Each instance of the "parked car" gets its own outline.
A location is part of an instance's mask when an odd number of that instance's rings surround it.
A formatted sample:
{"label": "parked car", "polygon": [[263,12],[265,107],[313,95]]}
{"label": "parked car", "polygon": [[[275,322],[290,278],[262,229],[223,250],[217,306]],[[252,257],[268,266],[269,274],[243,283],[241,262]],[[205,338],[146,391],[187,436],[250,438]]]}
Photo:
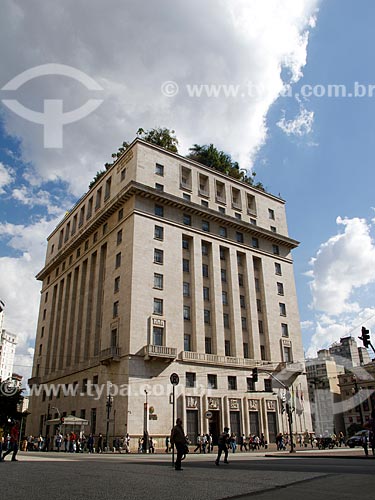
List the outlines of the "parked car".
{"label": "parked car", "polygon": [[346,443],[350,448],[354,448],[356,446],[363,446],[363,440],[365,436],[367,436],[367,440],[369,443],[369,430],[361,430],[349,438]]}

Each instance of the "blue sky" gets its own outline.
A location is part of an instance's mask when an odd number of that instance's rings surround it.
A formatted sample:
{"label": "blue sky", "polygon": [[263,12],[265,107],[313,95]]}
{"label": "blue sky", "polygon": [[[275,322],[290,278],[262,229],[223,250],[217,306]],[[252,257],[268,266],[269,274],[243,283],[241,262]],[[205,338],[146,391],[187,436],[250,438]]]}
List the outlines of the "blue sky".
{"label": "blue sky", "polygon": [[[139,127],[167,126],[176,130],[182,155],[194,143],[213,143],[228,152],[246,168],[252,167],[269,191],[286,199],[290,235],[302,243],[294,252],[295,273],[305,350],[309,356],[350,332],[358,336],[362,324],[375,328],[375,308],[372,301],[375,280],[374,209],[373,197],[374,97],[302,97],[303,85],[311,85],[314,91],[328,91],[328,85],[341,84],[351,93],[355,84],[375,84],[375,69],[371,56],[375,36],[373,30],[375,4],[369,0],[356,3],[351,0],[211,0],[182,3],[165,0],[157,5],[139,5],[134,2],[111,0],[111,9],[94,0],[89,13],[81,3],[68,0],[55,9],[39,0],[21,5],[14,0],[5,0],[0,43],[1,58],[0,87],[27,69],[53,63],[76,68],[94,79],[104,90],[94,95],[104,102],[89,115],[63,128],[63,148],[43,148],[43,127],[21,118],[0,102],[0,296],[6,303],[5,327],[18,334],[20,339],[15,370],[26,375],[30,373],[40,288],[34,277],[43,264],[46,237],[66,210],[86,191],[89,182],[124,139],[132,140]],[[71,79],[59,76],[39,77],[22,86],[17,97],[26,106],[41,112],[44,98],[64,100],[64,111],[81,106],[92,94]],[[188,84],[216,85],[231,84],[240,86],[240,94],[234,97],[189,97]],[[178,83],[178,93],[168,97],[161,90],[166,80]],[[257,96],[240,95],[250,81],[258,90]],[[0,90],[0,99],[10,98],[9,91]],[[279,96],[287,86],[290,96]]]}

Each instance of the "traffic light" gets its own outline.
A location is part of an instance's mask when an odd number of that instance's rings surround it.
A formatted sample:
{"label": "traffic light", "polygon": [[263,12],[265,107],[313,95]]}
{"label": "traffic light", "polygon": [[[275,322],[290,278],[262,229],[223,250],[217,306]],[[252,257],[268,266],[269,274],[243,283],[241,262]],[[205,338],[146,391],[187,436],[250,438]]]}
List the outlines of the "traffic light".
{"label": "traffic light", "polygon": [[254,383],[258,381],[258,368],[253,368],[252,373],[252,379]]}
{"label": "traffic light", "polygon": [[370,338],[370,334],[369,330],[364,327],[362,327],[361,332],[362,332],[362,336],[358,337],[362,341],[365,348],[368,348],[371,344]]}
{"label": "traffic light", "polygon": [[65,421],[64,417],[60,417],[60,423],[63,424],[64,424],[64,419]]}

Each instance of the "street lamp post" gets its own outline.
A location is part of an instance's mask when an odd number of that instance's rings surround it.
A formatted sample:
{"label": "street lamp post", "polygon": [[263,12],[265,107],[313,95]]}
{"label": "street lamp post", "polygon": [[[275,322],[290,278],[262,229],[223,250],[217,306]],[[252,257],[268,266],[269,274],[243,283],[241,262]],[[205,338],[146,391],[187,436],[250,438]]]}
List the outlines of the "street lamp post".
{"label": "street lamp post", "polygon": [[149,445],[148,424],[148,394],[147,390],[144,390],[145,395],[144,412],[144,432],[143,434],[144,444],[143,448],[146,454],[149,452]]}
{"label": "street lamp post", "polygon": [[109,428],[110,416],[112,405],[112,396],[110,395],[108,395],[106,405],[107,410],[106,429],[106,444],[107,452],[109,449]]}

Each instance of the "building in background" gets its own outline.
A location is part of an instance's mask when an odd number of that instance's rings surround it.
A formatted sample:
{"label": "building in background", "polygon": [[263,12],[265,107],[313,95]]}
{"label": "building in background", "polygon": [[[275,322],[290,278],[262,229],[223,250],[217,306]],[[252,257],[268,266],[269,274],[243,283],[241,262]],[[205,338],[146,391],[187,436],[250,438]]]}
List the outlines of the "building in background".
{"label": "building in background", "polygon": [[330,355],[335,359],[337,364],[343,366],[348,369],[354,367],[370,363],[371,361],[367,349],[358,346],[356,341],[353,337],[349,336],[341,338],[339,342],[333,344],[329,349]]}
{"label": "building in background", "polygon": [[4,381],[12,378],[14,359],[15,355],[15,351],[17,343],[17,336],[9,332],[2,328],[0,338],[0,381]]}
{"label": "building in background", "polygon": [[[110,437],[129,432],[133,437],[146,431],[162,446],[172,424],[170,375],[179,375],[176,409],[192,442],[199,433],[211,432],[215,439],[225,425],[237,434],[263,434],[270,443],[278,432],[287,430],[277,395],[272,391],[272,379],[263,369],[271,372],[288,363],[304,361],[291,251],[299,243],[289,237],[283,200],[210,168],[136,138],[121,158],[117,160],[79,201],[49,236],[45,267],[38,275],[42,288],[31,385],[60,384],[60,390],[53,395],[31,396],[29,431],[33,434],[54,432],[45,425],[49,418],[71,414],[89,420],[88,432],[104,434],[109,426]],[[312,431],[308,401],[304,401],[300,418],[295,421],[295,432]],[[293,385],[300,394],[307,394],[306,376],[301,374]],[[93,385],[110,388],[111,397],[94,398]],[[254,383],[251,377],[252,367],[260,367],[259,381]],[[80,397],[64,394],[69,387],[78,390]]]}
{"label": "building in background", "polygon": [[339,384],[339,375],[345,372],[345,368],[341,365],[336,364],[335,358],[331,355],[328,349],[323,349],[318,352],[318,357],[306,360],[306,370],[313,429],[317,436],[337,434],[341,431],[345,433],[341,402],[341,394]]}

